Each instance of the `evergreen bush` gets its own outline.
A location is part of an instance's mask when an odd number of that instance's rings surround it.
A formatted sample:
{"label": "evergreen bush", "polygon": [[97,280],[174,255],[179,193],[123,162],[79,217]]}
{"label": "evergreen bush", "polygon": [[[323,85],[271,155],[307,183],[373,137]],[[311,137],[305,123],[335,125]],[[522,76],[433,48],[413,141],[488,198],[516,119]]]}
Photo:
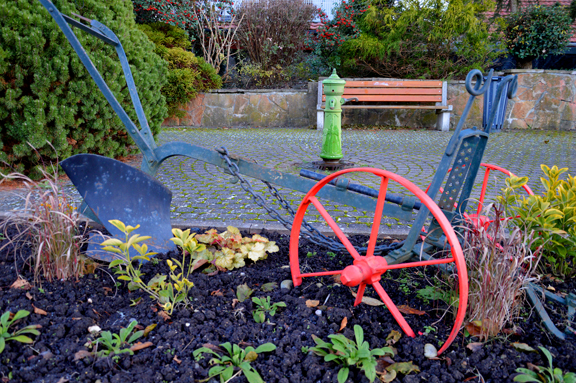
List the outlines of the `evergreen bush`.
{"label": "evergreen bush", "polygon": [[481,18],[485,12],[493,8],[493,2],[489,0],[476,1],[470,0],[407,0],[391,5],[390,0],[372,0],[368,9],[358,23],[361,32],[358,38],[345,41],[341,49],[343,67],[342,74],[353,76],[375,76],[401,78],[430,78],[439,79],[464,77],[471,69],[484,69],[490,66],[497,54],[489,30],[489,25]]}
{"label": "evergreen bush", "polygon": [[[110,157],[125,156],[137,151],[121,122],[103,96],[63,34],[45,8],[36,0],[11,0],[0,2],[0,161],[6,163],[16,171],[39,177],[39,160],[64,159],[76,153],[94,153]],[[78,2],[67,0],[51,0],[62,13],[69,15],[73,13],[102,22],[117,34],[124,47],[133,72],[133,77],[152,131],[157,134],[166,115],[165,101],[160,91],[166,77],[166,63],[154,53],[154,45],[136,28],[131,2],[120,0],[85,0]],[[137,119],[114,47],[84,32],[73,30],[119,102],[136,123]]]}
{"label": "evergreen bush", "polygon": [[168,62],[169,69],[166,83],[162,88],[161,92],[165,96],[168,108],[168,116],[183,117],[184,113],[178,108],[197,96],[199,92],[203,92],[212,89],[222,88],[222,80],[212,66],[207,63],[203,58],[195,56],[192,52],[185,50],[190,48],[191,44],[185,31],[171,25],[158,22],[158,23],[145,24],[137,26],[156,44],[155,52]]}
{"label": "evergreen bush", "polygon": [[550,7],[539,5],[531,6],[509,15],[505,20],[504,36],[506,45],[510,54],[515,58],[520,68],[532,69],[532,61],[540,57],[563,53],[567,47],[572,33],[572,11],[558,4]]}

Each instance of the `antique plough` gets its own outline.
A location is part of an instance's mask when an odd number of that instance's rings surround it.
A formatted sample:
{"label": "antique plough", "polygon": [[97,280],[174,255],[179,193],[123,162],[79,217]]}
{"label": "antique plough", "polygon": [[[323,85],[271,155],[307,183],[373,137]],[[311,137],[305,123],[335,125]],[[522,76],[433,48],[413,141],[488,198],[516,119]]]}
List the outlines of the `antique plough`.
{"label": "antique plough", "polygon": [[[459,297],[458,313],[451,334],[438,353],[443,352],[455,338],[463,322],[466,309],[468,285],[466,268],[459,241],[451,225],[461,223],[481,162],[501,95],[507,86],[507,97],[512,98],[516,89],[516,76],[505,77],[497,88],[495,106],[484,129],[462,129],[475,97],[485,93],[491,81],[492,71],[483,85],[481,72],[476,70],[469,73],[466,79],[466,89],[471,94],[466,107],[442,158],[428,191],[424,192],[406,179],[385,170],[368,168],[347,169],[326,177],[312,172],[301,171],[302,177],[273,170],[229,155],[225,148],[211,150],[181,142],[171,142],[158,147],[154,140],[136,90],[126,55],[118,38],[111,30],[97,21],[79,17],[87,24],[62,14],[49,0],[39,0],[49,12],[63,32],[103,94],[117,114],[143,155],[141,171],[115,160],[91,154],[79,154],[60,162],[63,168],[83,197],[81,212],[105,226],[112,235],[122,235],[108,220],[118,219],[129,225],[141,225],[141,233],[153,236],[148,245],[154,250],[163,252],[172,249],[169,209],[172,195],[168,189],[153,178],[163,161],[174,156],[184,156],[203,161],[225,169],[240,180],[242,188],[251,194],[259,205],[291,229],[290,261],[293,280],[297,286],[304,277],[339,274],[344,285],[359,286],[355,304],[360,304],[367,284],[374,287],[406,334],[414,336],[413,331],[379,283],[382,274],[387,270],[408,267],[453,264],[453,269],[458,273]],[[122,67],[134,108],[140,124],[139,129],[118,102],[85,51],[68,24],[84,31],[115,47]],[[342,231],[322,206],[320,199],[355,207],[363,211],[376,211],[367,248],[354,248]],[[301,236],[337,251],[348,252],[354,259],[354,263],[343,270],[306,273],[300,271],[298,254],[299,240]],[[418,212],[408,236],[403,242],[389,246],[376,245],[382,215],[408,221],[416,209]],[[255,194],[245,176],[264,181],[273,193],[295,218],[293,223],[285,220],[260,197]],[[335,233],[337,240],[323,235],[303,219],[309,204],[314,205]],[[341,175],[353,172],[366,172],[380,178],[380,189],[376,190],[351,183]],[[307,194],[296,213],[271,184]],[[413,196],[393,195],[387,191],[389,181],[395,182],[408,190]],[[112,256],[92,247],[90,256],[110,262]],[[442,257],[434,256],[436,249],[445,249]],[[425,241],[420,241],[426,225]],[[438,205],[433,201],[441,193]],[[419,259],[415,262],[409,262],[415,256]],[[320,179],[318,183],[308,178]],[[444,189],[440,187],[446,178]]]}

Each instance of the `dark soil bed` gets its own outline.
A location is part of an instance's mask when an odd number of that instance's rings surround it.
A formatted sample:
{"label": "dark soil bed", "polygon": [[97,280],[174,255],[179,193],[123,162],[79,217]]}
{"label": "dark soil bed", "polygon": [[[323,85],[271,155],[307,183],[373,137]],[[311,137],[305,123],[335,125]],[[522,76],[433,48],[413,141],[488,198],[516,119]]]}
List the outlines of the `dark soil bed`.
{"label": "dark soil bed", "polygon": [[[33,276],[7,250],[0,254],[0,313],[24,309],[33,312],[35,307],[45,311],[46,315],[33,313],[17,323],[15,329],[32,324],[41,324],[40,334],[30,346],[9,340],[0,358],[0,380],[19,382],[195,382],[208,378],[210,355],[197,362],[191,353],[205,344],[218,345],[225,342],[237,343],[243,347],[271,342],[277,346],[276,351],[261,354],[252,364],[266,382],[337,382],[338,367],[313,354],[302,353],[302,346],[314,346],[312,334],[326,340],[328,335],[338,332],[345,317],[348,322],[342,333],[350,339],[354,338],[353,325],[361,325],[371,348],[386,346],[386,338],[392,330],[402,331],[386,308],[361,305],[353,308],[354,298],[350,290],[328,277],[305,279],[302,285],[289,290],[277,288],[270,292],[264,292],[259,288],[266,283],[291,279],[288,252],[288,237],[264,232],[265,237],[278,242],[280,252],[272,254],[266,260],[249,264],[244,268],[211,276],[193,273],[193,308],[175,311],[169,320],[159,317],[159,307],[142,292],[129,292],[124,284],[117,286],[106,268],[101,268],[77,282],[45,282],[28,290],[10,288],[19,273],[30,282]],[[486,343],[474,352],[466,346],[479,340],[460,334],[448,350],[435,361],[424,358],[424,344],[430,343],[437,347],[447,338],[453,324],[452,316],[439,309],[435,302],[427,304],[416,296],[416,290],[428,284],[424,274],[413,270],[399,270],[386,274],[381,283],[395,303],[424,311],[427,315],[406,315],[408,322],[418,335],[414,339],[404,335],[394,346],[398,352],[393,358],[395,362],[411,361],[420,368],[420,372],[398,377],[397,381],[408,382],[511,382],[517,367],[526,367],[528,363],[544,366],[547,362],[541,353],[516,351],[511,342],[525,343],[534,348],[544,346],[554,354],[554,365],[566,371],[576,370],[576,343],[558,341],[545,331],[536,315],[524,315],[517,323],[523,334],[499,338]],[[95,358],[90,356],[75,361],[75,353],[88,349],[85,345],[94,339],[88,332],[89,326],[98,325],[102,330],[116,333],[134,319],[143,327],[158,324],[143,341],[151,341],[153,346],[135,352],[133,356],[123,354],[118,358]],[[235,304],[236,287],[245,283],[255,291],[253,296],[270,296],[272,302],[285,302],[287,307],[279,310],[269,323],[257,324],[252,317],[253,304],[250,299]],[[327,256],[326,250],[305,244],[301,248],[301,265],[314,271],[341,269],[350,264],[352,259],[342,256]],[[160,255],[158,264],[147,263],[143,269],[148,277],[167,272],[166,255]],[[347,382],[368,382],[363,373],[353,368]],[[319,307],[307,307],[306,300],[320,300]],[[232,382],[247,382],[243,376],[233,378]],[[142,297],[140,304],[130,305],[138,297]],[[372,288],[367,287],[368,294],[374,296]]]}

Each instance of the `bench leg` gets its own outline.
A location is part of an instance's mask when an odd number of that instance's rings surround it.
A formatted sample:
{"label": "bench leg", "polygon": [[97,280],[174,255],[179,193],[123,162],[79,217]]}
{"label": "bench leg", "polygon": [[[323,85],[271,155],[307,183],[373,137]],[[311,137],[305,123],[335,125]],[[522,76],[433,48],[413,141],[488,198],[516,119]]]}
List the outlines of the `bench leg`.
{"label": "bench leg", "polygon": [[448,110],[447,111],[443,111],[437,114],[437,129],[441,131],[449,131],[450,123],[450,116],[451,112],[452,111]]}
{"label": "bench leg", "polygon": [[318,130],[322,131],[324,126],[324,110],[322,109],[318,109],[317,112],[317,130]]}

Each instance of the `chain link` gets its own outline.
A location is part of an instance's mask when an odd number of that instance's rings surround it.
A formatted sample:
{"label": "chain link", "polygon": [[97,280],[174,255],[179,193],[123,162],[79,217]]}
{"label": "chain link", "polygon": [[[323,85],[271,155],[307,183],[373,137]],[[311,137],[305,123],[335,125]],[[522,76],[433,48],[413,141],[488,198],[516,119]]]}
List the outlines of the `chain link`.
{"label": "chain link", "polygon": [[[250,195],[257,205],[264,209],[271,217],[279,222],[291,232],[293,222],[283,218],[277,210],[267,204],[263,197],[254,190],[249,182],[241,175],[237,164],[230,159],[227,149],[222,147],[216,150],[226,163],[229,171],[240,183],[241,188]],[[301,236],[313,243],[336,252],[347,252],[343,244],[323,234],[304,219],[303,218]],[[278,189],[266,181],[261,180],[267,187],[270,193],[289,214],[293,219],[296,213],[287,200],[283,198]],[[375,253],[387,252],[399,248],[403,242],[399,242],[388,245],[380,245],[375,247]],[[365,252],[367,247],[356,248],[360,252]]]}

